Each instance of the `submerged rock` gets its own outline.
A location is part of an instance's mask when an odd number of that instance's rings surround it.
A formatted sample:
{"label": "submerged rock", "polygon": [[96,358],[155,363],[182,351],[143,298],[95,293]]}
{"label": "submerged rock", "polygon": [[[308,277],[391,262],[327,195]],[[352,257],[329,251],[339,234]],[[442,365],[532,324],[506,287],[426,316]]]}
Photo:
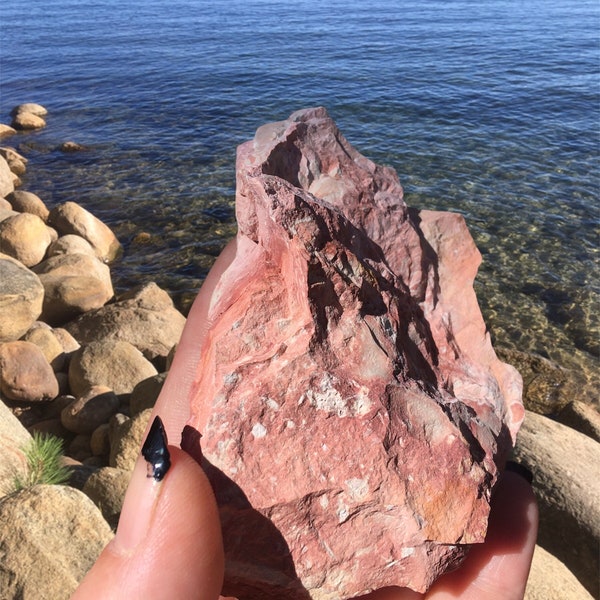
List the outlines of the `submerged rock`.
{"label": "submerged rock", "polygon": [[405,205],[396,172],[365,159],[347,142],[323,108],[295,112],[287,121],[260,127],[253,140],[239,146],[237,162],[237,255],[216,286],[209,311],[210,329],[204,345],[183,446],[202,461],[214,487],[220,509],[226,553],[225,594],[246,598],[347,598],[388,585],[407,586],[422,592],[444,571],[459,565],[470,544],[484,542],[491,491],[522,420],[521,379],[515,369],[497,360],[471,285],[481,259],[461,216],[449,213],[411,210]]}

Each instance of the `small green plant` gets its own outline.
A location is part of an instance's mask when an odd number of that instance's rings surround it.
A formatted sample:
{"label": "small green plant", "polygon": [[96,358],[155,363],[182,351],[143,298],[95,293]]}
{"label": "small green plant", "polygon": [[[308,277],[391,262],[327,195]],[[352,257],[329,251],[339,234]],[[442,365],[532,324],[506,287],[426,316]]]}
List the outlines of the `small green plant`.
{"label": "small green plant", "polygon": [[53,435],[34,432],[33,437],[23,450],[27,463],[25,475],[19,474],[15,475],[14,483],[16,491],[39,484],[64,484],[69,478],[70,472],[68,468],[61,464],[61,460],[63,448],[63,443],[61,439]]}

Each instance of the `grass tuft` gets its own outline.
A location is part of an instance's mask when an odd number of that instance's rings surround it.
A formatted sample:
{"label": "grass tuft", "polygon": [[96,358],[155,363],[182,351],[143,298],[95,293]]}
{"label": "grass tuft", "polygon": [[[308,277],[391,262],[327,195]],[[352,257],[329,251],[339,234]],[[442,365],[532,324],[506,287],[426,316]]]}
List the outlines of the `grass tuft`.
{"label": "grass tuft", "polygon": [[16,491],[34,486],[38,484],[64,484],[69,480],[70,470],[61,463],[63,451],[63,443],[61,439],[55,436],[34,431],[32,438],[23,450],[27,463],[26,475],[15,475],[14,482]]}

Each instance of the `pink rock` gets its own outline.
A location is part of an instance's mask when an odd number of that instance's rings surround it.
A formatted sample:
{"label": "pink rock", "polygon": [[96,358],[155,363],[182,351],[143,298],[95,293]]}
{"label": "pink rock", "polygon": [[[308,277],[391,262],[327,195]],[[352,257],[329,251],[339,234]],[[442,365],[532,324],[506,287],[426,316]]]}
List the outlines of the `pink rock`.
{"label": "pink rock", "polygon": [[238,254],[215,288],[208,318],[213,324],[202,350],[190,420],[182,444],[203,463],[212,482],[220,507],[227,561],[223,594],[245,598],[349,598],[390,584],[425,591],[440,574],[459,565],[470,544],[484,542],[491,491],[523,417],[519,373],[496,358],[471,285],[481,259],[462,218],[454,214],[408,209],[395,171],[376,165],[352,149],[323,108],[295,112],[287,121],[266,125],[238,149],[237,184]]}

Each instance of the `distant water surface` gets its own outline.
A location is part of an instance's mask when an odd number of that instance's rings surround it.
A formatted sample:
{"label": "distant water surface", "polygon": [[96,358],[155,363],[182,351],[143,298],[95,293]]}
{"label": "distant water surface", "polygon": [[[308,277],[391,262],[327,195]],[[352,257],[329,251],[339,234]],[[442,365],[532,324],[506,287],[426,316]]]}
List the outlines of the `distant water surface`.
{"label": "distant water surface", "polygon": [[[11,108],[24,101],[40,102],[50,110],[46,130],[9,139],[31,160],[23,188],[37,193],[50,205],[75,199],[112,226],[127,249],[122,261],[112,269],[117,290],[153,279],[170,291],[180,306],[189,304],[216,256],[234,233],[234,149],[265,122],[284,119],[297,108],[324,105],[352,144],[372,160],[392,165],[399,172],[408,205],[463,213],[484,259],[475,285],[485,317],[497,344],[550,357],[579,376],[582,397],[595,402],[600,342],[598,256],[600,105],[600,3],[596,0],[537,0],[359,1],[175,0],[22,2],[18,0],[0,6],[0,121],[8,122]],[[56,147],[68,139],[86,145],[88,151],[63,155]]]}

